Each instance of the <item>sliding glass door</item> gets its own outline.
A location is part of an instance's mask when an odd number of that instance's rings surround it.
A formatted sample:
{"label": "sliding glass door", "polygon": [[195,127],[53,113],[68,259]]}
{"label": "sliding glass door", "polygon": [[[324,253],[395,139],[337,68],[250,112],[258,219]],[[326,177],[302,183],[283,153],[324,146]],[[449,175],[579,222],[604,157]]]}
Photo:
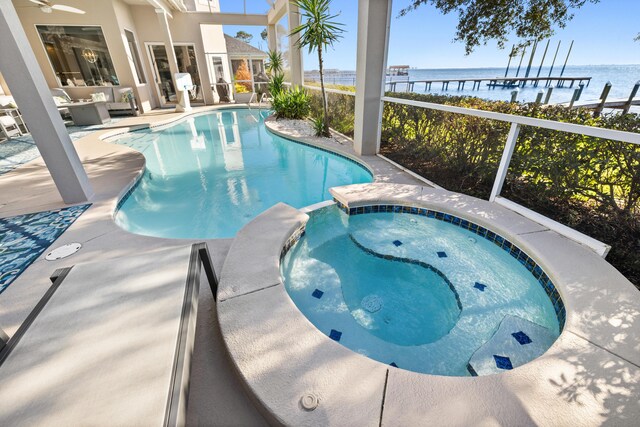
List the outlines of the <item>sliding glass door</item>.
{"label": "sliding glass door", "polygon": [[[149,44],[148,47],[158,95],[162,107],[169,107],[175,105],[178,99],[173,83],[168,56],[164,44]],[[189,92],[189,98],[193,104],[204,103],[202,87],[198,69],[194,45],[174,45],[174,51],[177,59],[178,71],[182,73],[190,73],[195,88]]]}

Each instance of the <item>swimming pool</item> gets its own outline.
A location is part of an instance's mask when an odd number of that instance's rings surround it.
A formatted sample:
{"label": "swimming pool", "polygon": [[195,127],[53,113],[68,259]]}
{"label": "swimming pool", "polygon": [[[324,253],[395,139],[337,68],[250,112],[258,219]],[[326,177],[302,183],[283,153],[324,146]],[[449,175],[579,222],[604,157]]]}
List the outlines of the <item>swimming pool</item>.
{"label": "swimming pool", "polygon": [[311,212],[303,237],[284,254],[281,264],[281,272],[287,292],[301,312],[322,332],[342,345],[371,358],[392,366],[423,373],[453,376],[488,375],[517,367],[543,354],[558,337],[564,321],[564,306],[551,281],[537,264],[514,244],[487,229],[455,216],[422,208],[382,205],[353,209],[350,216],[335,205]]}
{"label": "swimming pool", "polygon": [[267,132],[264,125],[265,112],[246,109],[227,109],[195,116],[166,127],[134,132],[114,142],[139,150],[146,158],[146,170],[135,188],[119,202],[115,220],[118,225],[131,232],[144,235],[169,238],[233,238],[238,230],[260,213],[279,202],[300,208],[330,199],[329,188],[346,184],[372,182],[372,174],[361,165],[348,158],[313,147],[285,139]]}

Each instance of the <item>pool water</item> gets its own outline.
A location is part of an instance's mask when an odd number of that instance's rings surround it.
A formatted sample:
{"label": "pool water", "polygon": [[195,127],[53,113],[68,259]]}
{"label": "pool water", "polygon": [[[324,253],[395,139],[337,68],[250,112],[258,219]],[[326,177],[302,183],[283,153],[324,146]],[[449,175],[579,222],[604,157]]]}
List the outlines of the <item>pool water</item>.
{"label": "pool water", "polygon": [[133,233],[166,238],[231,238],[248,222],[280,201],[297,208],[308,206],[331,198],[328,191],[331,187],[372,181],[372,175],[363,167],[340,156],[279,137],[268,132],[264,126],[265,110],[233,109],[193,116],[170,126],[134,132],[114,142],[139,150],[146,158],[146,170],[137,187],[121,205],[115,216],[116,224]]}
{"label": "pool water", "polygon": [[[381,362],[417,372],[453,376],[468,376],[470,359],[484,344],[496,347],[482,350],[490,356],[523,349],[534,358],[546,351],[560,334],[559,323],[552,303],[536,279],[521,263],[494,244],[466,230],[440,220],[404,213],[375,213],[349,216],[334,205],[311,212],[305,233],[282,259],[281,271],[287,291],[298,308],[319,330],[348,348]],[[492,342],[493,337],[504,323],[512,322],[516,335],[507,337],[514,343]],[[514,337],[521,338],[522,328],[530,326],[526,331],[534,342],[516,343]]]}

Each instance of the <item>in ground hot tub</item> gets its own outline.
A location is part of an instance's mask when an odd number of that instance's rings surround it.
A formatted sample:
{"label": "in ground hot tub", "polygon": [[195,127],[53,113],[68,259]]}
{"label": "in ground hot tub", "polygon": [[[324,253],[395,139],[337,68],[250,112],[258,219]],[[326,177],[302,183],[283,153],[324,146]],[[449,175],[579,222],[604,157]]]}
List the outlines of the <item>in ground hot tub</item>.
{"label": "in ground hot tub", "polygon": [[321,332],[352,350],[389,365],[417,372],[453,376],[485,375],[515,368],[543,354],[559,336],[566,316],[562,300],[546,273],[521,249],[500,235],[459,217],[418,207],[377,205],[348,209],[339,204],[311,212],[304,235],[283,256],[281,270],[287,292],[300,310]]}

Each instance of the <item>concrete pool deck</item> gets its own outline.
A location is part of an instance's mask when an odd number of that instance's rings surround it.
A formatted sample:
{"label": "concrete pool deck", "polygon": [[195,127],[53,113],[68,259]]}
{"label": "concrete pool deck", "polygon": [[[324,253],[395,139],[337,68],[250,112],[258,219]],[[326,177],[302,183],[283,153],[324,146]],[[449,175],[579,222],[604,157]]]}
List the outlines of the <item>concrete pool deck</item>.
{"label": "concrete pool deck", "polygon": [[[74,143],[95,191],[91,207],[53,244],[52,248],[74,242],[82,243],[82,249],[71,257],[55,261],[44,261],[44,254],[35,260],[0,296],[0,327],[11,337],[50,286],[49,275],[58,268],[91,261],[116,259],[142,253],[150,253],[195,242],[196,240],[162,239],[131,234],[117,226],[113,220],[113,213],[118,199],[137,179],[144,167],[144,156],[127,147],[102,141],[108,136],[150,126],[158,126],[179,120],[192,114],[218,110],[218,107],[199,107],[189,114],[180,114],[167,111],[155,111],[146,115],[124,119],[113,126],[108,125]],[[222,343],[214,300],[207,291],[200,294],[188,413],[187,424],[207,424],[211,419],[222,425],[265,425],[266,421],[247,397],[241,383],[235,374]],[[65,207],[42,159],[38,158],[0,176],[0,217],[4,217]],[[207,240],[216,270],[220,272],[232,239]],[[389,178],[407,183],[418,183],[414,178],[386,163],[381,163],[381,167],[388,167]],[[242,106],[226,106],[235,109]]]}
{"label": "concrete pool deck", "polygon": [[[350,208],[381,203],[430,208],[459,216],[498,232],[523,248],[544,267],[560,291],[567,309],[567,321],[561,336],[544,355],[522,366],[500,374],[477,377],[444,377],[410,372],[373,361],[338,344],[315,328],[300,312],[289,297],[279,276],[279,263],[274,262],[292,233],[304,225],[308,217],[282,203],[265,212],[239,232],[224,264],[220,283],[218,313],[225,343],[241,377],[272,421],[288,425],[338,425],[347,420],[354,425],[533,425],[556,426],[636,425],[640,412],[640,303],[638,292],[622,275],[592,251],[498,205],[459,194],[427,187],[373,183],[334,188],[332,192],[337,200]],[[248,256],[257,264],[265,266],[258,276],[241,270],[241,254]],[[314,410],[305,409],[302,404],[304,398],[318,404]],[[257,230],[270,229],[271,233],[258,241]]]}

